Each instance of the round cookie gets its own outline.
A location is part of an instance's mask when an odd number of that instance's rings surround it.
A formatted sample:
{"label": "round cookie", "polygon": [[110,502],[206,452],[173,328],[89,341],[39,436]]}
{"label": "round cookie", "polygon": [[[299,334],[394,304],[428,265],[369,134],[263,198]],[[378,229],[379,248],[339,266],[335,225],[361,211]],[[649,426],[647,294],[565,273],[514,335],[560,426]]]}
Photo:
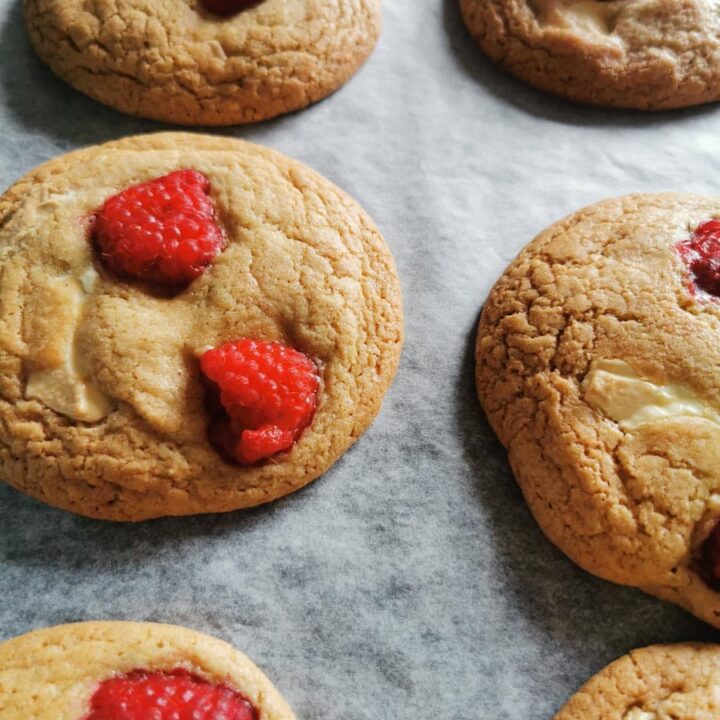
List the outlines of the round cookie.
{"label": "round cookie", "polygon": [[329,95],[349,79],[370,54],[379,36],[381,24],[381,0],[330,2],[326,0],[261,0],[225,18],[207,11],[201,0],[60,0],[24,0],[26,23],[35,50],[56,74],[78,90],[118,110],[141,117],[185,125],[227,125],[258,121],[303,108]]}
{"label": "round cookie", "polygon": [[720,645],[688,643],[673,645],[658,645],[632,651],[608,666],[588,681],[567,703],[553,720],[716,720],[720,715]]}
{"label": "round cookie", "polygon": [[463,17],[471,34],[488,56],[518,77],[537,87],[575,101],[610,107],[655,110],[677,108],[715,101],[720,98],[720,18],[713,4],[698,0],[496,0],[460,0]]}
{"label": "round cookie", "polygon": [[720,221],[720,199],[680,194],[634,195],[605,201],[575,213],[545,230],[520,253],[494,287],[481,314],[476,349],[476,379],[479,398],[491,424],[509,454],[510,464],[535,518],[549,539],[586,570],[610,581],[633,586],[680,605],[710,623],[720,627],[720,361]]}
{"label": "round cookie", "polygon": [[[152,623],[120,622],[85,622],[38,630],[0,644],[0,714],[4,720],[90,720],[119,716],[111,711],[124,699],[126,720],[150,717],[165,720],[191,717],[200,720],[218,718],[258,720],[295,720],[295,715],[267,678],[247,657],[224,642],[186,628]],[[143,708],[149,701],[138,697],[152,681],[156,697],[166,696],[165,701]],[[172,685],[185,692],[185,699],[179,702],[172,692]],[[215,706],[217,714],[209,712]]]}
{"label": "round cookie", "polygon": [[[402,344],[401,296],[392,256],[371,220],[351,198],[305,166],[266,148],[227,138],[169,133],[134,137],[70,153],[37,168],[0,197],[0,478],[33,497],[79,514],[111,520],[138,520],[160,516],[225,511],[261,504],[298,489],[323,473],[369,426],[396,371]],[[228,244],[188,286],[174,292],[118,276],[101,261],[89,230],[95,213],[114,193],[187,167],[209,179],[209,194]],[[208,348],[241,339],[283,343],[305,354],[318,368],[317,410],[292,448],[263,463],[246,466],[226,461],[209,439],[208,383],[202,379],[200,360]]]}

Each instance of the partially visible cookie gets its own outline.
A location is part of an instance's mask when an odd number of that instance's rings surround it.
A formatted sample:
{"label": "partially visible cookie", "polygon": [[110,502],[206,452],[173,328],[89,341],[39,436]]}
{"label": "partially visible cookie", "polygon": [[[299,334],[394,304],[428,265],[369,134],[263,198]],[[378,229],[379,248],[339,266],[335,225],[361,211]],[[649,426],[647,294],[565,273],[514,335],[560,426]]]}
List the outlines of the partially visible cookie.
{"label": "partially visible cookie", "polygon": [[680,194],[634,195],[602,202],[575,213],[544,231],[519,254],[494,287],[481,315],[476,349],[478,397],[496,433],[507,449],[511,466],[535,518],[547,536],[583,568],[606,579],[638,588],[681,605],[709,623],[720,625],[720,373],[720,199]]}
{"label": "partially visible cookie", "polygon": [[576,101],[602,106],[654,110],[685,107],[720,100],[720,17],[714,4],[696,0],[459,0],[464,19],[472,35],[489,57],[518,77],[539,88]]}
{"label": "partially visible cookie", "polygon": [[[141,117],[185,125],[226,125],[258,121],[302,108],[327,96],[348,80],[371,53],[379,35],[381,24],[381,0],[358,0],[351,2],[328,2],[324,0],[263,0],[253,3],[198,0],[24,0],[26,24],[36,51],[55,73],[78,90],[118,110]],[[234,7],[238,11],[220,15],[210,11]]]}
{"label": "partially visible cookie", "polygon": [[5,720],[101,720],[121,717],[125,720],[294,720],[296,716],[268,679],[247,657],[222,641],[183,627],[150,623],[122,622],[86,622],[38,630],[0,644],[0,716]]}
{"label": "partially visible cookie", "polygon": [[349,196],[303,165],[268,149],[229,138],[171,133],[135,137],[67,154],[34,170],[0,197],[0,478],[38,499],[73,512],[104,519],[127,520],[229,510],[261,504],[296,490],[322,474],[369,426],[397,369],[402,342],[402,313],[399,283],[391,253],[371,220]]}
{"label": "partially visible cookie", "polygon": [[609,665],[588,681],[567,703],[553,720],[716,720],[720,715],[720,645],[686,643],[674,645],[657,645],[633,651]]}

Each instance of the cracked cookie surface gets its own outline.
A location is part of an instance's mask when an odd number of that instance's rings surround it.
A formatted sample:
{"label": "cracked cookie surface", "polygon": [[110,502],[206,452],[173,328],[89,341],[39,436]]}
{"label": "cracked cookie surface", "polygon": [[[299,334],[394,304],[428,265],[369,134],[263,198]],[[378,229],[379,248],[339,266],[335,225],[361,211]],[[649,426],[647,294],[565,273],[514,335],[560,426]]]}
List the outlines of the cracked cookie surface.
{"label": "cracked cookie surface", "polygon": [[295,720],[295,715],[269,680],[246,656],[220,640],[183,627],[152,623],[112,622],[77,623],[38,630],[0,644],[0,714],[4,720],[81,720],[88,715],[91,699],[100,682],[138,670],[157,672],[185,671],[209,683],[227,686],[240,693],[254,706],[260,718],[268,720]]}
{"label": "cracked cookie surface", "polygon": [[470,32],[488,56],[518,77],[539,88],[579,102],[611,107],[657,110],[683,107],[716,101],[720,98],[720,17],[714,4],[698,0],[460,0],[463,17]]}
{"label": "cracked cookie surface", "polygon": [[[402,314],[399,284],[391,254],[371,220],[351,198],[305,166],[275,152],[243,141],[171,132],[135,137],[75,152],[42,165],[0,197],[0,477],[22,491],[58,507],[97,518],[123,520],[224,511],[261,504],[296,490],[322,474],[369,426],[396,371],[402,343]],[[103,268],[88,236],[91,215],[107,198],[129,186],[188,166],[204,173],[228,244],[211,266],[180,293],[167,296],[144,284],[124,281]],[[317,363],[320,375],[317,412],[293,448],[260,466],[242,467],[225,462],[208,441],[207,393],[201,378],[199,355],[209,347],[244,337],[283,342],[305,353]]]}
{"label": "cracked cookie surface", "polygon": [[658,645],[632,651],[605,668],[587,682],[567,703],[553,720],[716,720],[720,715],[720,645],[686,643],[673,645]]}
{"label": "cracked cookie surface", "polygon": [[56,74],[78,90],[118,110],[146,118],[186,125],[225,125],[258,121],[302,108],[325,97],[346,82],[370,54],[379,35],[381,23],[381,0],[266,0],[224,19],[205,10],[198,0],[25,0],[25,17],[30,38],[39,56]]}
{"label": "cracked cookie surface", "polygon": [[578,212],[545,230],[518,255],[492,290],[480,320],[476,350],[476,376],[479,399],[497,435],[508,450],[510,463],[532,512],[546,535],[583,568],[608,580],[637,587],[678,604],[716,626],[720,626],[720,595],[706,584],[696,566],[702,545],[720,519],[720,352],[717,340],[720,329],[720,302],[696,296],[688,287],[688,270],[676,246],[705,221],[720,215],[720,199],[678,194],[628,196],[602,202]]}

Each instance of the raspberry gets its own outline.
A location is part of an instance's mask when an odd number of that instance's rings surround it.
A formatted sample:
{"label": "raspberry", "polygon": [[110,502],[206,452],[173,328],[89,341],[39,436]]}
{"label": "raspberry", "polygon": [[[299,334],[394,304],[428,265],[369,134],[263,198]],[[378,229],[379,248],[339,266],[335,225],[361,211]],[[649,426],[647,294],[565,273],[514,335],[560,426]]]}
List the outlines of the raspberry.
{"label": "raspberry", "polygon": [[679,243],[676,247],[680,255],[688,266],[693,284],[691,290],[699,289],[706,294],[720,298],[720,220],[710,220],[700,225],[695,231],[690,239]]}
{"label": "raspberry", "polygon": [[243,465],[252,464],[291,447],[305,427],[309,426],[316,408],[319,382],[317,366],[305,354],[279,343],[242,339],[205,352],[201,359],[201,372],[219,389],[219,400],[227,419],[211,424],[211,436],[221,451]]}
{"label": "raspberry", "polygon": [[249,701],[226,685],[216,686],[183,670],[175,670],[168,672],[149,672],[137,670],[125,675],[102,681],[90,700],[91,711],[83,720],[257,720],[257,713]]}
{"label": "raspberry", "polygon": [[180,170],[146,183],[133,186],[108,199],[96,214],[93,230],[93,235],[103,263],[111,270],[120,275],[172,286],[185,285],[200,275],[224,246],[223,233],[214,221],[215,210],[208,193],[210,185],[208,178],[195,170]]}
{"label": "raspberry", "polygon": [[718,522],[701,547],[699,557],[697,563],[697,569],[698,573],[709,586],[714,589],[720,589],[720,522]]}
{"label": "raspberry", "polygon": [[261,0],[201,0],[206,9],[215,14],[222,16],[229,16],[258,3]]}

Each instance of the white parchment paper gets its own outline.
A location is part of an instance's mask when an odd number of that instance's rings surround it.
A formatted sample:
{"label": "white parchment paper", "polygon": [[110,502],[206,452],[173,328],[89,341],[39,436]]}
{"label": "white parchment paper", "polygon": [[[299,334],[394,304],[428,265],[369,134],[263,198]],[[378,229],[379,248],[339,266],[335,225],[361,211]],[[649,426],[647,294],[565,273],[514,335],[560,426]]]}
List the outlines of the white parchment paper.
{"label": "white parchment paper", "polygon": [[[399,375],[373,428],[328,474],[305,490],[263,509],[220,516],[165,520],[137,525],[113,525],[72,517],[0,486],[0,637],[4,639],[38,627],[77,620],[107,618],[165,621],[187,625],[229,640],[261,664],[304,720],[476,720],[487,719],[545,720],[595,671],[630,648],[654,642],[718,638],[716,633],[679,610],[631,590],[607,584],[580,571],[545,540],[526,509],[499,446],[480,414],[472,382],[472,345],[478,313],[490,287],[517,251],[548,223],[595,200],[632,191],[718,191],[720,107],[651,115],[578,107],[534,91],[489,65],[465,34],[455,0],[386,0],[384,35],[366,67],[336,95],[306,111],[260,125],[221,131],[274,147],[311,165],[357,198],[377,221],[396,257],[405,295],[407,342]],[[23,33],[19,0],[0,0],[0,183],[4,188],[38,163],[80,146],[164,128],[157,124],[120,115],[69,89],[36,60]]]}

